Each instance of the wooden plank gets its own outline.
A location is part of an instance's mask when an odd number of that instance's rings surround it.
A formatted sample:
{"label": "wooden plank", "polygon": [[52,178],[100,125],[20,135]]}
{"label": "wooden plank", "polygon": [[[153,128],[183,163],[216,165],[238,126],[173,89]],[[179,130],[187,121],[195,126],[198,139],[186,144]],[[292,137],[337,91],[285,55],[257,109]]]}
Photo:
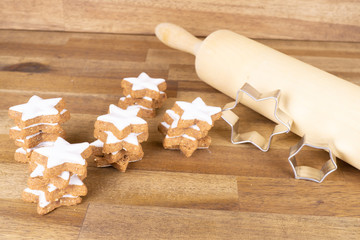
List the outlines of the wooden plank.
{"label": "wooden plank", "polygon": [[168,79],[171,80],[185,81],[188,80],[198,80],[198,79],[194,65],[180,64],[170,64],[169,66],[169,70]]}
{"label": "wooden plank", "polygon": [[1,28],[12,29],[20,29],[37,30],[35,29],[48,30],[52,29],[55,30],[66,30],[62,19],[64,18],[62,0],[54,0],[48,1],[36,0],[28,1],[24,2],[20,0],[11,1],[5,0],[7,1],[1,1],[0,4]]}
{"label": "wooden plank", "polygon": [[38,56],[34,57],[30,56],[0,56],[0,69],[8,71],[30,72],[36,72],[38,68],[27,70],[28,63],[36,63],[41,69],[45,64],[52,73],[60,75],[67,75],[83,77],[111,78],[121,79],[122,77],[135,76],[139,75],[141,72],[145,72],[152,76],[161,76],[167,79],[168,68],[168,64],[159,64],[144,62],[120,61],[101,59],[90,59],[82,58],[78,59],[68,58],[59,58],[55,57],[53,58]]}
{"label": "wooden plank", "polygon": [[[36,56],[40,55],[44,57],[71,58],[78,59],[76,58],[97,59],[101,60],[105,58],[109,60],[113,60],[126,59],[129,61],[138,62],[144,61],[146,56],[146,52],[136,49],[131,50],[127,49],[118,49],[115,43],[106,45],[104,44],[91,44],[89,43],[85,45],[77,42],[76,43],[70,42],[64,45],[56,45],[38,44],[36,45],[32,43],[15,43],[9,42],[4,44],[0,44],[1,54],[6,56],[11,53],[15,56]],[[90,47],[91,51],[88,51]]]}
{"label": "wooden plank", "polygon": [[77,206],[63,207],[59,208],[55,211],[45,216],[38,215],[36,212],[36,204],[23,202],[22,200],[13,200],[5,199],[7,200],[0,199],[0,238],[3,239],[77,239],[88,206],[83,204]]}
{"label": "wooden plank", "polygon": [[259,177],[255,178],[251,177],[238,177],[239,202],[241,211],[260,212],[308,215],[325,216],[343,216],[360,217],[360,210],[358,207],[358,198],[360,191],[358,185],[354,182],[349,182],[331,181],[330,178],[322,184],[314,184],[313,182],[296,180],[296,179],[263,178]]}
{"label": "wooden plank", "polygon": [[204,209],[221,209],[234,210],[238,209],[238,198],[236,181],[236,177],[206,174],[173,173],[168,172],[135,171],[129,170],[124,174],[112,168],[90,168],[88,172],[88,178],[84,181],[88,187],[89,191],[88,195],[83,200],[91,203],[96,202],[100,203],[123,204],[136,205],[159,206]]}
{"label": "wooden plank", "polygon": [[[111,78],[118,79],[129,76],[135,76],[144,71],[156,77],[162,77],[170,80],[183,81],[199,81],[195,72],[193,56],[167,48],[154,37],[148,36],[136,36],[103,34],[67,33],[60,35],[56,32],[52,32],[47,35],[41,32],[8,31],[2,30],[0,41],[0,68],[4,71],[38,73],[46,73],[70,77],[85,77],[93,79],[100,78],[102,83],[111,82]],[[359,43],[334,43],[269,40],[260,40],[260,42],[329,72],[356,83],[360,84],[359,66],[360,52]],[[33,41],[24,41],[26,32]],[[28,77],[37,79],[36,75],[24,75]],[[2,75],[6,79],[15,77]],[[97,85],[93,85],[96,90]]]}
{"label": "wooden plank", "polygon": [[99,204],[90,204],[84,223],[78,239],[183,239],[286,239],[357,239],[360,233],[360,220],[356,218],[324,217],[297,215],[251,213],[227,211],[205,210],[192,210],[171,208],[122,206]]}
{"label": "wooden plank", "polygon": [[148,52],[146,60],[148,62],[158,63],[179,64],[194,64],[195,60],[195,56],[192,55],[187,53],[172,49],[149,49]]}
{"label": "wooden plank", "polygon": [[26,188],[26,181],[29,175],[27,164],[23,164],[11,162],[7,163],[5,159],[1,156],[0,165],[0,190],[0,238],[5,239],[33,238],[42,239],[56,239],[61,238],[72,239],[76,239],[84,217],[87,208],[87,204],[81,204],[77,206],[66,207],[62,207],[51,213],[45,216],[38,215],[36,211],[36,204],[23,202],[21,198],[22,191]]}
{"label": "wooden plank", "polygon": [[[1,165],[1,169],[0,182],[1,186],[0,199],[5,199],[9,200],[16,199],[21,199],[22,191],[26,188],[26,184],[29,173],[28,164],[13,163],[15,162],[9,163],[4,163],[2,160],[0,164]],[[36,204],[34,207],[36,208]]]}
{"label": "wooden plank", "polygon": [[169,2],[164,0],[158,1],[136,1],[122,0],[118,1],[92,0],[83,1],[77,0],[54,0],[50,1],[38,0],[33,0],[24,4],[20,0],[15,1],[5,0],[0,3],[0,13],[2,20],[0,24],[1,29],[31,29],[65,31],[146,34],[153,34],[155,26],[161,22],[173,22],[187,28],[196,35],[205,36],[218,29],[226,28],[241,33],[250,37],[265,38],[315,40],[360,41],[360,21],[358,15],[360,11],[360,6],[356,0],[345,0],[339,5],[337,1],[330,0],[304,1],[300,4],[294,0],[282,1],[276,0],[266,1],[247,1],[243,0],[234,2],[229,0],[220,2],[216,0],[206,1],[201,0],[191,1],[184,1],[178,0]]}
{"label": "wooden plank", "polygon": [[[161,172],[137,171],[129,170],[124,174],[113,168],[103,168],[89,167],[88,172],[88,176],[84,181],[88,189],[88,194],[83,200],[83,205],[92,202],[97,202],[117,204],[146,205],[189,208],[218,209],[224,209],[233,210],[238,209],[238,199],[237,182],[235,176],[228,176],[181,173]],[[0,187],[1,185],[0,199],[9,199],[7,200],[21,199],[21,193],[26,187],[26,183],[29,173],[26,164],[10,163],[1,163]],[[93,167],[94,163],[91,162],[88,164]],[[35,203],[32,207],[36,208]]]}

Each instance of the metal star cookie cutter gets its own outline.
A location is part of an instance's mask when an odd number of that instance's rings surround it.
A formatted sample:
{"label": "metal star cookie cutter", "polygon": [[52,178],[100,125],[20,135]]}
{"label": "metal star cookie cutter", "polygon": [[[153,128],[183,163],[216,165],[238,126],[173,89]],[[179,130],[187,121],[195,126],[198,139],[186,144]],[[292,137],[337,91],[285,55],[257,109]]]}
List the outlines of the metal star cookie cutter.
{"label": "metal star cookie cutter", "polygon": [[[293,121],[288,115],[279,108],[278,109],[278,105],[280,94],[280,90],[272,91],[274,92],[262,93],[258,92],[254,87],[247,83],[245,83],[242,88],[237,91],[236,100],[225,105],[223,109],[222,117],[231,127],[231,142],[234,144],[251,143],[262,151],[265,152],[269,150],[271,141],[273,136],[289,132]],[[239,118],[234,112],[230,111],[235,108],[243,95],[246,94],[259,104],[261,104],[262,101],[271,100],[275,101],[274,114],[275,119],[280,123],[275,126],[273,131],[268,140],[263,136],[256,131],[241,133],[238,132],[239,126]]]}
{"label": "metal star cookie cutter", "polygon": [[[290,148],[290,154],[288,160],[293,170],[296,179],[301,179],[313,181],[320,183],[331,173],[337,169],[336,157],[333,153],[330,146],[324,144],[320,145],[311,144],[307,141],[304,135],[298,143]],[[329,153],[330,159],[324,164],[320,170],[312,167],[306,166],[298,166],[296,160],[295,155],[299,153],[304,146],[308,146],[313,148],[325,150]]]}

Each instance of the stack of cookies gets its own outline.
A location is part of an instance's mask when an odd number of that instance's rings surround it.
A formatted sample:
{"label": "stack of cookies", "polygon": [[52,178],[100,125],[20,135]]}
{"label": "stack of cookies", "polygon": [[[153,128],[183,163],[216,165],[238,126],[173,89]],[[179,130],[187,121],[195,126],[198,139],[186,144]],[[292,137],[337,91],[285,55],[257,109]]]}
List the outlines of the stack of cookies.
{"label": "stack of cookies", "polygon": [[9,115],[15,122],[16,126],[12,127],[9,134],[11,138],[15,140],[15,144],[20,147],[15,151],[15,160],[21,162],[29,162],[30,156],[32,151],[37,148],[52,145],[55,140],[59,137],[64,137],[65,133],[60,124],[70,119],[70,113],[65,108],[65,101],[61,98],[43,99],[35,95],[30,98],[28,102],[24,104],[14,106],[9,108]]}
{"label": "stack of cookies", "polygon": [[192,102],[176,101],[172,109],[166,111],[164,115],[163,120],[159,125],[159,130],[165,137],[163,143],[164,149],[180,149],[186,157],[190,157],[196,149],[201,149],[208,148],[211,142],[210,136],[208,136],[208,132],[213,126],[215,121],[221,117],[221,108],[219,107],[207,106],[199,96]]}
{"label": "stack of cookies", "polygon": [[118,106],[123,109],[126,109],[130,106],[136,106],[140,109],[137,116],[142,117],[151,118],[156,116],[156,109],[161,107],[167,97],[165,91],[167,86],[164,79],[156,78],[150,78],[147,74],[143,72],[136,78],[124,78],[121,83],[121,87],[123,88],[123,93],[126,97],[121,97],[118,103]]}
{"label": "stack of cookies", "polygon": [[23,192],[22,196],[25,201],[38,203],[37,212],[43,215],[63,205],[69,206],[77,204],[81,202],[81,196],[87,195],[87,189],[82,180],[87,176],[87,162],[85,159],[91,155],[91,149],[88,143],[71,144],[59,137],[58,137],[51,147],[36,148],[31,155],[30,164],[31,173],[28,182],[28,187]]}
{"label": "stack of cookies", "polygon": [[90,144],[92,147],[96,163],[98,167],[103,167],[112,166],[121,171],[125,172],[129,162],[141,160],[144,154],[140,143],[147,140],[148,136],[148,127],[147,122],[138,116],[139,108],[134,106],[130,106],[125,110],[111,104],[109,107],[109,113],[98,117],[95,126],[94,135],[98,140]]}

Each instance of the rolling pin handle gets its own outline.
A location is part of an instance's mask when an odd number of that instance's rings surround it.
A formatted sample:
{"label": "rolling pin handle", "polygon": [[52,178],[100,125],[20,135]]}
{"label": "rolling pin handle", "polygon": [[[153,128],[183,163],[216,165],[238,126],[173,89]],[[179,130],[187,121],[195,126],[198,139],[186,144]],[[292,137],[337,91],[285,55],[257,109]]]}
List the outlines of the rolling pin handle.
{"label": "rolling pin handle", "polygon": [[166,45],[172,48],[190,53],[196,56],[196,54],[202,42],[202,41],[191,34],[184,29],[174,24],[168,23],[161,23],[157,25],[155,29],[155,33],[159,40],[165,44]]}

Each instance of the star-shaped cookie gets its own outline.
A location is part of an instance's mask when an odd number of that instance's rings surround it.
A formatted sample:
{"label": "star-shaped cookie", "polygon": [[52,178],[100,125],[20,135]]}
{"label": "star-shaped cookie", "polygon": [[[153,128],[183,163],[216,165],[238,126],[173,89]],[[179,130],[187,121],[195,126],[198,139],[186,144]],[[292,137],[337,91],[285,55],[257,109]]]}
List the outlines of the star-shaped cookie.
{"label": "star-shaped cookie", "polygon": [[169,109],[170,110],[166,110],[166,111],[163,118],[163,122],[160,123],[159,128],[160,132],[164,133],[171,137],[179,136],[180,135],[185,134],[194,138],[199,139],[205,137],[208,133],[208,131],[201,131],[201,130],[196,124],[191,126],[187,128],[180,128],[178,125],[180,119],[181,119],[180,115],[176,114],[173,110]]}
{"label": "star-shaped cookie", "polygon": [[126,137],[131,133],[139,133],[148,132],[147,122],[141,118],[137,116],[139,109],[137,108],[128,108],[125,110],[118,107],[112,104],[109,107],[109,113],[105,115],[100,115],[95,123],[95,129],[100,129],[103,131],[109,131],[113,133],[118,139],[122,139]]}
{"label": "star-shaped cookie", "polygon": [[129,152],[135,152],[142,151],[141,145],[139,143],[143,141],[144,139],[143,134],[137,133],[131,133],[126,137],[122,139],[118,139],[112,132],[108,131],[99,131],[95,130],[94,135],[95,137],[103,142],[103,153],[110,153],[124,149]]}
{"label": "star-shaped cookie", "polygon": [[14,106],[9,108],[9,116],[15,121],[17,126],[21,128],[34,124],[38,122],[47,123],[52,123],[59,122],[61,118],[60,113],[65,108],[65,104],[62,98],[43,99],[35,95],[31,97],[27,103]]}
{"label": "star-shaped cookie", "polygon": [[60,137],[58,137],[53,146],[49,147],[45,147],[34,150],[31,157],[31,161],[35,161],[46,167],[43,173],[44,177],[48,178],[48,177],[60,175],[64,171],[69,171],[75,174],[82,175],[86,174],[87,163],[85,159],[91,155],[91,149],[88,142],[73,144],[69,143]]}
{"label": "star-shaped cookie", "polygon": [[142,72],[138,77],[134,78],[124,78],[122,82],[121,81],[121,86],[124,90],[123,92],[125,96],[129,95],[133,98],[139,98],[148,97],[152,99],[157,100],[161,98],[161,92],[166,90],[166,83],[164,79],[158,78],[153,78],[149,77],[146,73]]}
{"label": "star-shaped cookie", "polygon": [[189,102],[179,101],[176,102],[172,110],[177,114],[181,116],[178,122],[178,127],[182,128],[186,128],[195,125],[199,127],[201,131],[208,131],[213,126],[214,122],[220,118],[222,114],[221,111],[222,111],[220,107],[209,106],[205,104],[203,100],[199,97],[198,97],[190,103]]}
{"label": "star-shaped cookie", "polygon": [[61,206],[69,206],[78,204],[82,201],[81,197],[77,196],[74,196],[70,194],[66,194],[62,196],[56,201],[50,202],[46,200],[45,192],[40,190],[35,190],[28,188],[27,188],[23,191],[22,196],[23,200],[29,202],[33,202],[38,203],[37,212],[42,215],[46,214],[57,208]]}

